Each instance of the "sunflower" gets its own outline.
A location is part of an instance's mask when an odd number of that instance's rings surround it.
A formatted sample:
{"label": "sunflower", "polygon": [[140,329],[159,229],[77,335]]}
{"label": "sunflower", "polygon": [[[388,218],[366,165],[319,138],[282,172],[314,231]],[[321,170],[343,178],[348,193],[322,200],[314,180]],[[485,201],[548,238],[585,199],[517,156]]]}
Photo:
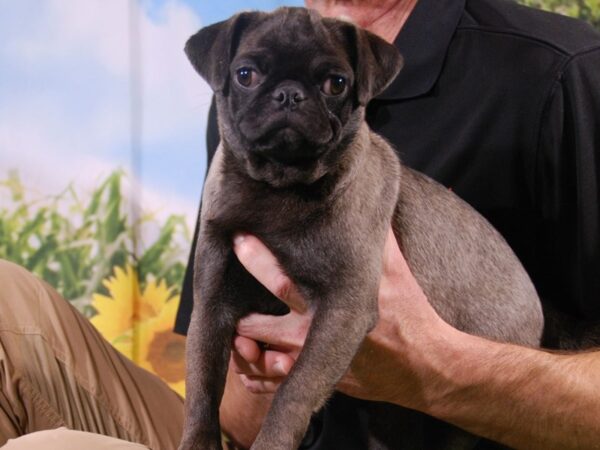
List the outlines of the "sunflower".
{"label": "sunflower", "polygon": [[163,281],[149,280],[144,290],[140,289],[139,279],[136,271],[129,265],[124,269],[115,266],[114,275],[103,281],[103,285],[107,288],[109,295],[93,294],[92,304],[98,313],[90,320],[93,324],[108,341],[123,354],[139,365],[162,378],[175,391],[184,397],[184,356],[185,338],[172,332],[180,297],[171,295],[172,290]]}
{"label": "sunflower", "polygon": [[175,391],[184,397],[185,389],[184,377],[185,371],[185,338],[173,332],[172,330],[180,298],[176,299],[168,301],[157,317],[136,324],[134,331],[134,345],[139,351],[136,362],[146,369],[156,374],[169,384]]}

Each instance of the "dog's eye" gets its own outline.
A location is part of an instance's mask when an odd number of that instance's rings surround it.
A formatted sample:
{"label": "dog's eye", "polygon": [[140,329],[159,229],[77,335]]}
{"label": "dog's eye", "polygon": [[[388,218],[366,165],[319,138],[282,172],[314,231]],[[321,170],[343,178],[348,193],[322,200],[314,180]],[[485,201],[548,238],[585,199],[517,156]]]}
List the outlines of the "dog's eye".
{"label": "dog's eye", "polygon": [[253,87],[258,83],[259,79],[257,72],[251,68],[246,67],[242,67],[236,71],[236,79],[239,84],[244,87],[248,88]]}
{"label": "dog's eye", "polygon": [[327,95],[336,96],[341,94],[345,91],[346,87],[346,79],[341,76],[335,75],[327,78],[323,84],[321,90]]}

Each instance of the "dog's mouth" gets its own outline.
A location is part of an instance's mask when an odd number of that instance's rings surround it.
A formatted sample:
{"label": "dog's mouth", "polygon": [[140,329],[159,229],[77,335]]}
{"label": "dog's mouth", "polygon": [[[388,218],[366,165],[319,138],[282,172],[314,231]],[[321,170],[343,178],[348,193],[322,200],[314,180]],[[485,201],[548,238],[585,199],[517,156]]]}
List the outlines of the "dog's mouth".
{"label": "dog's mouth", "polygon": [[335,137],[335,130],[331,124],[316,124],[304,121],[296,121],[283,117],[272,121],[261,128],[254,128],[248,133],[243,133],[250,144],[249,148],[254,155],[272,162],[283,165],[308,166],[315,162],[327,151]]}
{"label": "dog's mouth", "polygon": [[264,181],[277,188],[285,187],[299,184],[306,185],[312,184],[326,174],[330,165],[327,161],[332,150],[338,147],[342,129],[341,122],[332,115],[313,115],[312,120],[305,114],[291,117],[281,114],[265,114],[241,119],[237,124],[238,136],[242,139],[238,154],[245,162],[246,169],[251,177],[260,181]]}
{"label": "dog's mouth", "polygon": [[327,145],[331,138],[322,140],[315,140],[294,128],[289,126],[279,128],[270,130],[254,142],[252,151],[260,156],[273,162],[285,165],[308,165],[319,159],[327,149]]}

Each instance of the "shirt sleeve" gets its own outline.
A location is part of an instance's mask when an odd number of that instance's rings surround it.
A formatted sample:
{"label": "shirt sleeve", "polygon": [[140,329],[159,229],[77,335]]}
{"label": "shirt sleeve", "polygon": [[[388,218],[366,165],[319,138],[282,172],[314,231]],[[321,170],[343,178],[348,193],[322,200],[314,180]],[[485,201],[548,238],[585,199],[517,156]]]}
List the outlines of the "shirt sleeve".
{"label": "shirt sleeve", "polygon": [[[199,230],[201,203],[200,203],[192,245],[184,278],[180,299],[180,303],[175,323],[174,331],[183,335],[187,334],[189,324],[193,307],[193,281],[194,259],[197,238]],[[206,142],[207,154],[207,173],[215,153],[220,140],[218,126],[214,96],[209,111],[207,130],[207,138]]]}
{"label": "shirt sleeve", "polygon": [[599,220],[600,198],[599,192],[600,166],[600,47],[574,56],[565,64],[551,91],[541,123],[534,184],[537,215],[539,220],[536,247],[538,265],[536,286],[542,299],[563,312],[571,315],[581,321],[600,319],[600,227]]}

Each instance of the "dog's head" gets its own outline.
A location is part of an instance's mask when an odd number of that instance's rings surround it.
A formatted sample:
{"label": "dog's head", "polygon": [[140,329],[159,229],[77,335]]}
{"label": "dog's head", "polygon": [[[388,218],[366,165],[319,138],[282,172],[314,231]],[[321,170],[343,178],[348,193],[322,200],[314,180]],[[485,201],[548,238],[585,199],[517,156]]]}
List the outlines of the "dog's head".
{"label": "dog's head", "polygon": [[202,29],[188,40],[185,51],[194,67],[215,92],[221,137],[227,149],[232,152],[251,177],[279,187],[300,183],[310,184],[332,170],[344,150],[353,139],[363,119],[366,102],[386,88],[401,68],[401,58],[395,47],[373,34],[342,21],[321,18],[316,12],[300,8],[282,8],[272,13],[246,12]]}

